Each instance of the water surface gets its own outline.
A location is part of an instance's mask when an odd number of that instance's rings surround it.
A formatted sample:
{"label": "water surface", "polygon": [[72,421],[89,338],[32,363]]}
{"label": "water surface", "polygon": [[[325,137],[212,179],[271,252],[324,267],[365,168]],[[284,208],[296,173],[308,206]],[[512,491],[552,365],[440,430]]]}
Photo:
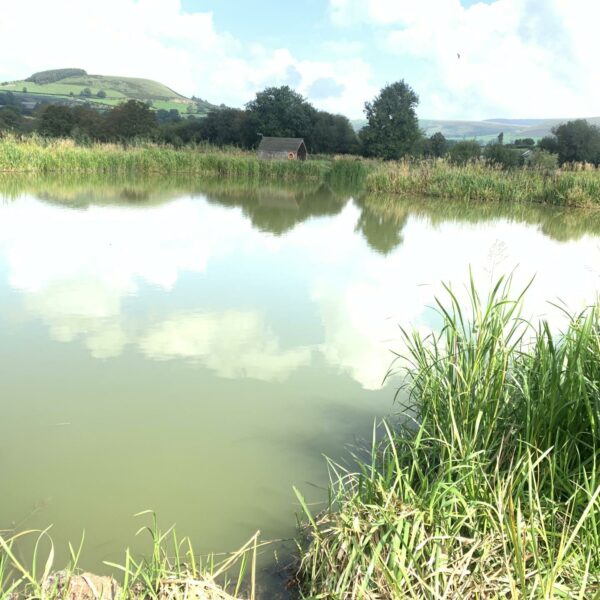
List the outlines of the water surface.
{"label": "water surface", "polygon": [[592,301],[600,288],[600,218],[599,214],[525,206],[466,205],[461,203],[385,200],[315,184],[278,187],[174,179],[126,180],[103,177],[80,179],[3,177],[0,181],[0,457],[0,529],[53,526],[53,537],[64,560],[67,540],[78,540],[87,531],[83,567],[99,570],[103,560],[121,560],[125,546],[144,547],[134,536],[139,524],[131,515],[146,508],[154,509],[165,526],[176,522],[179,533],[190,535],[203,553],[235,550],[259,528],[267,540],[293,537],[297,505],[291,486],[299,486],[311,501],[323,502],[327,475],[323,454],[343,461],[348,447],[368,438],[375,418],[392,413],[395,382],[382,383],[395,351],[403,350],[398,325],[427,332],[436,326],[437,318],[429,308],[447,280],[460,291],[470,268],[482,288],[514,268],[516,289],[535,276],[525,307],[529,316],[543,316],[560,325],[559,312],[546,301],[562,302],[575,310]]}

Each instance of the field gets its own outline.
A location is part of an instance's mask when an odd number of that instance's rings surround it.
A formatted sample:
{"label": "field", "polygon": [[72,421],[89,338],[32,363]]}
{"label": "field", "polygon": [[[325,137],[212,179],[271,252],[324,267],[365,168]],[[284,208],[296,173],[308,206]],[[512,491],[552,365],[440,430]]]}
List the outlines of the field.
{"label": "field", "polygon": [[[24,80],[0,83],[0,92],[9,91],[27,96],[34,100],[46,97],[53,100],[62,99],[70,101],[83,101],[92,103],[97,105],[114,106],[128,99],[134,99],[151,102],[154,109],[177,110],[182,113],[191,114],[204,114],[213,106],[206,102],[197,104],[158,82],[145,79],[97,75],[82,75],[69,77],[48,83],[39,83]],[[91,97],[81,97],[80,93],[87,88],[91,91]],[[103,92],[107,96],[103,98],[97,97],[98,92]]]}

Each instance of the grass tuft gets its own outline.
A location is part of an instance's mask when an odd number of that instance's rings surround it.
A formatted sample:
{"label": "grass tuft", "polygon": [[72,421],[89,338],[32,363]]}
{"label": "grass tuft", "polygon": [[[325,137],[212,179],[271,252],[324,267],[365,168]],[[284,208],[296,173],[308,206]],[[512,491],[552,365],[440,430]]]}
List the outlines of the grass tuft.
{"label": "grass tuft", "polygon": [[[213,554],[203,559],[196,554],[189,538],[179,538],[173,526],[164,532],[159,528],[156,516],[152,511],[144,511],[135,516],[152,518],[150,524],[139,529],[137,534],[148,534],[152,545],[148,556],[136,557],[127,548],[123,563],[105,562],[107,566],[122,575],[120,583],[110,576],[102,577],[84,572],[79,567],[84,539],[75,550],[70,544],[70,563],[60,571],[54,570],[54,546],[48,532],[24,531],[0,538],[0,599],[5,600],[36,599],[43,600],[57,600],[67,598],[71,600],[237,600],[243,598],[254,600],[256,596],[256,567],[259,546],[259,531],[239,550],[219,560]],[[16,548],[24,539],[35,537],[31,559],[26,565]],[[44,542],[48,548],[47,554],[41,555]],[[43,562],[43,571],[39,568]]]}
{"label": "grass tuft", "polygon": [[537,326],[521,318],[523,293],[512,299],[508,278],[499,282],[484,302],[472,284],[469,304],[465,306],[448,286],[446,300],[436,305],[444,324],[440,332],[424,338],[418,333],[404,332],[407,350],[390,372],[404,375],[408,397],[404,421],[398,425],[383,424],[383,440],[373,444],[370,462],[363,462],[357,473],[332,469],[330,505],[326,511],[315,517],[305,506],[307,544],[301,547],[302,558],[298,576],[304,595],[313,598],[415,598],[508,599],[600,598],[600,437],[600,306],[569,317],[569,324],[559,337],[543,322]]}

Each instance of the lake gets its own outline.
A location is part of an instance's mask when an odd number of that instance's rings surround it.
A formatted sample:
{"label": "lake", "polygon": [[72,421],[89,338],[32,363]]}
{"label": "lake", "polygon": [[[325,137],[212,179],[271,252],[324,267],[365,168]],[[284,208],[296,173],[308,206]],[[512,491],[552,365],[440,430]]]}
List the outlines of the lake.
{"label": "lake", "polygon": [[[347,463],[350,449],[363,447],[371,437],[375,420],[399,410],[393,401],[398,381],[383,381],[396,352],[403,352],[400,326],[430,332],[440,321],[430,305],[443,293],[442,282],[451,282],[460,295],[471,271],[482,292],[502,274],[514,272],[514,291],[519,291],[535,276],[526,301],[526,317],[546,317],[559,328],[562,317],[553,302],[577,310],[594,300],[600,288],[600,214],[574,210],[374,198],[320,184],[277,186],[171,178],[120,179],[112,176],[79,178],[0,177],[0,474],[0,529],[52,527],[59,565],[68,555],[67,540],[77,542],[85,529],[84,568],[104,571],[103,561],[122,561],[126,545],[138,551],[149,546],[134,534],[142,523],[132,515],[153,508],[164,528],[176,522],[178,533],[191,536],[201,553],[233,551],[260,528],[262,540],[278,540],[283,565],[287,564],[299,506],[292,488],[298,486],[317,510],[326,498],[327,468],[324,456]],[[273,552],[265,550],[265,566]]]}

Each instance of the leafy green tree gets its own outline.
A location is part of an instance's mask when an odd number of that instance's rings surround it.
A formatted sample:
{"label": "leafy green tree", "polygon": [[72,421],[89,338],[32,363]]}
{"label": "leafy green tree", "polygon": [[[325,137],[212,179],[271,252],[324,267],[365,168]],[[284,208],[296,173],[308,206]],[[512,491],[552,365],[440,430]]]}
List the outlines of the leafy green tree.
{"label": "leafy green tree", "polygon": [[99,90],[96,95],[98,98],[102,99],[106,98],[107,95],[105,91],[103,90]]}
{"label": "leafy green tree", "polygon": [[106,139],[106,121],[102,114],[95,109],[79,106],[72,110],[74,121],[74,126],[71,133],[74,138],[80,141],[91,140],[99,140]]}
{"label": "leafy green tree", "polygon": [[286,137],[303,137],[308,138],[311,131],[312,121],[316,112],[314,108],[304,97],[287,86],[280,87],[270,87],[256,94],[255,99],[245,105],[253,123],[257,129],[257,133],[267,136]]}
{"label": "leafy green tree", "polygon": [[514,146],[524,148],[533,148],[535,145],[535,140],[532,138],[519,138],[514,141]]}
{"label": "leafy green tree", "polygon": [[452,163],[462,165],[479,158],[482,150],[480,144],[474,140],[466,140],[455,143],[450,150],[450,159]]}
{"label": "leafy green tree", "polygon": [[529,167],[537,170],[546,171],[554,171],[558,166],[558,154],[554,154],[540,149],[534,149],[526,159],[525,164]]}
{"label": "leafy green tree", "polygon": [[358,150],[358,138],[349,120],[345,116],[337,115],[324,111],[316,111],[313,117],[311,127],[311,131],[307,138],[307,141],[313,153],[344,154],[355,154]]}
{"label": "leafy green tree", "polygon": [[173,123],[181,121],[181,115],[177,109],[164,110],[166,109],[158,109],[156,112],[156,116],[159,124],[162,125],[168,123]]}
{"label": "leafy green tree", "polygon": [[79,95],[82,97],[91,97],[92,95],[91,89],[88,87],[87,87],[82,90],[81,90]]}
{"label": "leafy green tree", "polygon": [[567,162],[588,162],[596,165],[600,164],[600,128],[594,125],[589,124],[586,120],[581,119],[568,122],[554,128],[552,132],[556,138],[558,147],[558,153],[561,164]]}
{"label": "leafy green tree", "polygon": [[258,137],[254,116],[243,110],[230,108],[218,108],[210,111],[202,120],[201,133],[202,139],[218,145],[234,145],[249,148],[254,145]]}
{"label": "leafy green tree", "polygon": [[429,139],[429,147],[430,155],[434,157],[442,157],[447,153],[448,149],[448,142],[444,135],[440,132],[435,132]]}
{"label": "leafy green tree", "polygon": [[386,159],[398,159],[411,153],[414,149],[417,142],[421,136],[415,109],[419,102],[419,98],[409,85],[402,80],[384,87],[373,101],[365,103],[365,112],[367,119],[367,125],[359,132],[365,154]]}
{"label": "leafy green tree", "polygon": [[518,166],[522,152],[521,150],[515,149],[499,143],[494,143],[487,146],[484,151],[484,156],[488,162],[501,166],[504,168],[513,168]]}
{"label": "leafy green tree", "polygon": [[146,103],[136,100],[130,100],[121,104],[110,111],[106,120],[106,131],[109,136],[116,139],[126,139],[151,137],[157,132],[158,124],[156,116]]}
{"label": "leafy green tree", "polygon": [[16,108],[12,106],[3,106],[0,110],[0,130],[9,131],[17,131],[21,130],[24,121],[22,116]]}
{"label": "leafy green tree", "polygon": [[42,136],[57,137],[66,137],[70,136],[75,123],[74,115],[70,108],[66,106],[57,104],[49,104],[42,109],[38,125],[38,131]]}
{"label": "leafy green tree", "polygon": [[160,134],[163,141],[178,147],[185,145],[198,143],[204,140],[204,130],[203,119],[198,119],[191,117],[176,122],[165,123],[161,128]]}
{"label": "leafy green tree", "polygon": [[552,154],[558,154],[559,150],[557,138],[553,135],[549,136],[546,136],[539,140],[537,146],[540,149]]}

